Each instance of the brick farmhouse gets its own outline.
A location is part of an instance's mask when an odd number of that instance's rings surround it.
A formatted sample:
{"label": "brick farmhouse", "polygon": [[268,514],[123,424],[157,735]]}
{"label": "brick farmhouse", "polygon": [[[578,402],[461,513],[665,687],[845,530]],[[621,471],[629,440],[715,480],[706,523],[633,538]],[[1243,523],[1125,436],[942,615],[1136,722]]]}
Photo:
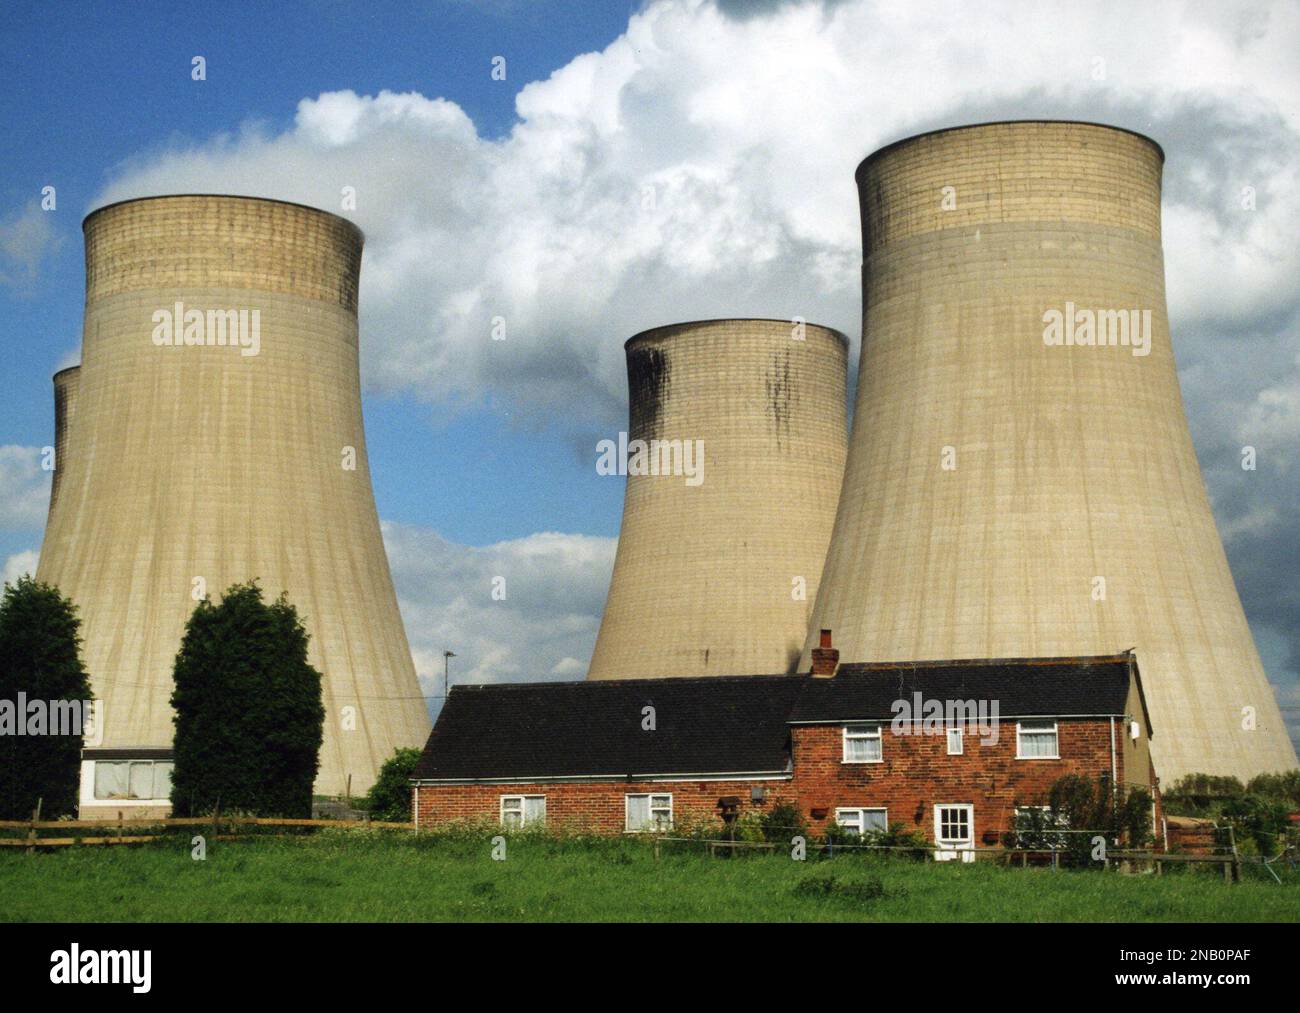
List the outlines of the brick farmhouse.
{"label": "brick farmhouse", "polygon": [[491,819],[511,828],[545,823],[609,833],[656,831],[718,817],[723,798],[742,813],[763,810],[781,801],[795,804],[816,833],[832,821],[862,833],[900,823],[938,846],[942,857],[996,844],[1012,826],[1017,806],[1044,804],[1051,785],[1066,773],[1109,778],[1112,784],[1159,793],[1148,746],[1152,732],[1133,656],[837,665],[828,641],[815,655],[812,675],[682,678],[460,686],[452,690],[413,775],[415,821],[422,828],[455,820]]}

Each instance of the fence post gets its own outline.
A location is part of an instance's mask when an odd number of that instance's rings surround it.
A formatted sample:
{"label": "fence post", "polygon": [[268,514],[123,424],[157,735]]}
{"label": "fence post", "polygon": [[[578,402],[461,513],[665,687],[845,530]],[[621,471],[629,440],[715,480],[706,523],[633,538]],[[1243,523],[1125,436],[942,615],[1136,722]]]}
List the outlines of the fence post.
{"label": "fence post", "polygon": [[28,833],[28,847],[25,849],[27,854],[34,854],[34,842],[36,839],[36,824],[39,813],[39,803],[37,808],[33,810]]}
{"label": "fence post", "polygon": [[654,840],[653,853],[654,851],[654,860],[659,862],[661,855],[661,842],[660,838],[656,836]]}

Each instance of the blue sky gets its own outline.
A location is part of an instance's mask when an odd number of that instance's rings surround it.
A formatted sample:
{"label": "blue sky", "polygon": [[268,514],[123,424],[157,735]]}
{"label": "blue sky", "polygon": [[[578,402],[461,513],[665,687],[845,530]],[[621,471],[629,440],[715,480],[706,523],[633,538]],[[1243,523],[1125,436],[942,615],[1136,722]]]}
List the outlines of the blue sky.
{"label": "blue sky", "polygon": [[[0,86],[9,99],[0,110],[0,124],[8,141],[0,190],[0,207],[12,211],[38,201],[44,185],[58,188],[53,227],[57,245],[30,286],[0,286],[0,347],[5,363],[4,397],[0,401],[0,442],[28,446],[52,443],[51,375],[79,347],[84,269],[79,222],[106,184],[131,163],[165,148],[199,142],[255,119],[278,131],[290,124],[301,98],[343,88],[366,94],[387,90],[445,96],[461,106],[486,138],[504,134],[515,123],[513,82],[543,78],[582,52],[602,48],[626,27],[629,10],[619,3],[552,2],[533,4],[279,2],[260,6],[255,20],[243,4],[215,4],[209,10],[169,3],[10,5],[0,32],[8,56],[0,65]],[[374,485],[381,515],[396,522],[435,523],[447,537],[476,545],[550,529],[617,535],[622,488],[598,478],[573,447],[484,406],[435,423],[430,408],[411,392],[368,392],[365,407]],[[30,530],[0,530],[0,559],[32,546]],[[508,53],[508,82],[490,80],[491,59]],[[207,82],[190,81],[191,58],[198,53],[208,60]],[[428,462],[418,471],[404,466],[413,459]]]}
{"label": "blue sky", "polygon": [[[56,4],[10,3],[0,24],[0,122],[6,141],[0,195],[0,563],[10,576],[35,562],[49,489],[36,457],[52,439],[51,372],[77,359],[83,287],[80,218],[107,201],[165,192],[240,192],[336,209],[341,184],[358,188],[355,221],[367,232],[361,303],[363,397],[374,489],[417,667],[428,688],[440,679],[442,647],[455,648],[463,679],[498,680],[582,675],[598,627],[619,521],[623,484],[594,474],[594,445],[627,422],[622,341],[646,326],[720,316],[801,317],[844,330],[858,349],[860,240],[853,168],[866,153],[901,136],[952,123],[1035,117],[1099,120],[1151,134],[1167,151],[1163,210],[1170,315],[1187,413],[1225,546],[1266,667],[1300,735],[1300,528],[1300,168],[1300,5],[1255,2],[1036,4],[988,0],[977,19],[957,0],[881,4],[858,0],[655,0],[628,2],[435,1],[422,3]],[[518,575],[510,608],[490,611],[462,590],[506,569]],[[1246,475],[1237,464],[1243,444],[1259,448],[1261,468]],[[482,340],[495,315],[509,321],[508,342]],[[57,212],[38,210],[42,186],[57,186]],[[1258,211],[1241,214],[1242,186],[1258,191]],[[193,55],[206,57],[207,80],[190,80]],[[506,58],[506,80],[492,80],[493,57]]]}

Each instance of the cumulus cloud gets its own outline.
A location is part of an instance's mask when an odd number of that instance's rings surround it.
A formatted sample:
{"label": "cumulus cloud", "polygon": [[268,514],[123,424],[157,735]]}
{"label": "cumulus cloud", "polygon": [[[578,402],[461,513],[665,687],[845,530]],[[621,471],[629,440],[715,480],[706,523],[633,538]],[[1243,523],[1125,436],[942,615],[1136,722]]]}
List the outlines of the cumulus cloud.
{"label": "cumulus cloud", "polygon": [[37,283],[43,263],[61,246],[62,238],[53,225],[53,216],[41,209],[38,203],[32,203],[0,220],[0,284],[19,294],[29,293]]}
{"label": "cumulus cloud", "polygon": [[[1290,681],[1300,665],[1300,601],[1267,597],[1276,588],[1258,569],[1294,551],[1300,483],[1293,447],[1300,425],[1300,257],[1295,240],[1300,224],[1300,6],[1258,3],[981,4],[977,13],[956,0],[731,3],[726,0],[653,0],[631,17],[623,35],[518,91],[516,126],[503,138],[485,139],[455,102],[418,94],[333,92],[302,98],[293,123],[281,132],[232,124],[232,133],[150,154],[124,166],[96,203],[146,194],[187,191],[243,192],[339,209],[341,188],[356,187],[355,219],[368,234],[362,293],[363,367],[369,388],[413,391],[444,412],[479,403],[562,430],[616,426],[626,411],[621,340],[643,328],[682,319],[736,315],[808,318],[858,335],[860,249],[853,169],[873,147],[921,129],[991,118],[1035,117],[1097,119],[1151,134],[1166,147],[1165,244],[1171,317],[1189,416],[1249,615],[1293,642]],[[1268,464],[1244,481],[1238,464],[1243,442],[1267,451]],[[499,317],[506,340],[491,340]]]}
{"label": "cumulus cloud", "polygon": [[0,446],[0,529],[12,529],[23,530],[38,529],[44,524],[48,506],[51,481],[51,472],[42,469],[43,448],[9,445]]}
{"label": "cumulus cloud", "polygon": [[600,619],[613,562],[616,539],[547,532],[479,547],[455,544],[426,528],[385,522],[383,532],[406,629],[424,693],[438,704],[442,695],[443,650],[456,652],[451,664],[452,683],[579,679],[585,675]]}
{"label": "cumulus cloud", "polygon": [[0,585],[13,582],[23,575],[34,574],[39,560],[39,552],[35,550],[26,550],[8,556],[3,565],[3,571],[0,575]]}

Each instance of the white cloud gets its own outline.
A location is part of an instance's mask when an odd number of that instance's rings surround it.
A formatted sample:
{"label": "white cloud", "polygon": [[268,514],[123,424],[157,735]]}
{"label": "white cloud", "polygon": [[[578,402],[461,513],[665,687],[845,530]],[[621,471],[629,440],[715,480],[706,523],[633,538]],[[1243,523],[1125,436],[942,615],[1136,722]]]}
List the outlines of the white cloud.
{"label": "white cloud", "polygon": [[39,552],[35,550],[26,550],[8,556],[3,565],[3,572],[0,576],[0,585],[13,582],[25,574],[34,574],[39,560]]}
{"label": "white cloud", "polygon": [[51,472],[41,469],[42,448],[3,444],[0,448],[0,529],[38,529],[44,524],[48,506],[51,478]]}
{"label": "white cloud", "polygon": [[[1181,4],[987,5],[974,32],[968,7],[955,3],[764,5],[760,16],[730,17],[702,0],[658,0],[630,19],[626,33],[600,52],[583,55],[517,94],[518,125],[502,140],[483,139],[457,104],[416,94],[332,92],[301,100],[293,126],[276,135],[255,127],[131,163],[99,200],[186,190],[253,193],[337,208],[344,185],[357,188],[356,219],[368,233],[362,304],[367,383],[412,390],[446,407],[491,396],[505,410],[535,410],[548,420],[617,422],[624,393],[621,341],[638,329],[676,319],[723,315],[803,316],[857,333],[859,248],[854,166],[874,146],[917,129],[991,115],[1049,115],[1102,119],[1150,131],[1170,149],[1166,244],[1174,320],[1260,315],[1297,304],[1300,272],[1294,240],[1300,209],[1295,121],[1300,94],[1298,11],[1249,3],[1191,8]],[[1228,213],[1246,184],[1260,192],[1255,213]],[[489,340],[495,316],[507,319],[507,341]]]}
{"label": "white cloud", "polygon": [[53,215],[41,209],[39,203],[33,202],[0,221],[0,283],[22,293],[30,291],[38,279],[42,265],[61,245],[62,240],[53,223]]}
{"label": "white cloud", "polygon": [[[455,103],[417,94],[332,92],[301,99],[293,124],[279,134],[251,125],[201,144],[147,155],[125,166],[96,202],[181,191],[249,193],[337,209],[344,185],[357,188],[356,219],[368,234],[362,296],[363,361],[368,387],[415,392],[446,412],[489,397],[498,410],[558,428],[618,425],[626,408],[622,340],[639,329],[677,320],[734,315],[804,317],[858,336],[860,238],[853,168],[872,148],[907,134],[948,124],[1003,118],[1081,118],[1130,127],[1155,137],[1166,148],[1165,245],[1170,311],[1189,415],[1221,522],[1236,541],[1233,560],[1251,618],[1284,629],[1300,654],[1300,600],[1280,608],[1265,567],[1295,542],[1300,470],[1290,466],[1298,424],[1296,355],[1300,347],[1300,61],[1300,5],[1255,2],[1042,4],[921,0],[725,4],[725,11],[708,0],[655,0],[630,19],[624,35],[519,90],[516,127],[501,139],[484,139]],[[545,640],[554,629],[539,622],[544,650],[531,657],[518,640],[485,638],[468,665],[493,677],[544,672],[586,654]],[[436,621],[441,639],[457,633],[454,615],[479,617],[482,604],[441,594],[410,625],[416,639]],[[1236,465],[1242,441],[1270,449],[1272,470],[1245,484]],[[560,623],[594,623],[595,607],[575,618],[556,600]],[[506,318],[506,341],[489,338],[497,315]],[[1247,185],[1257,193],[1253,212],[1240,206]]]}
{"label": "white cloud", "polygon": [[452,543],[428,529],[386,522],[383,527],[386,547],[413,656],[427,696],[442,694],[443,650],[452,650],[458,656],[451,661],[452,684],[582,678],[585,673],[602,613],[616,539],[545,532],[478,548]]}

